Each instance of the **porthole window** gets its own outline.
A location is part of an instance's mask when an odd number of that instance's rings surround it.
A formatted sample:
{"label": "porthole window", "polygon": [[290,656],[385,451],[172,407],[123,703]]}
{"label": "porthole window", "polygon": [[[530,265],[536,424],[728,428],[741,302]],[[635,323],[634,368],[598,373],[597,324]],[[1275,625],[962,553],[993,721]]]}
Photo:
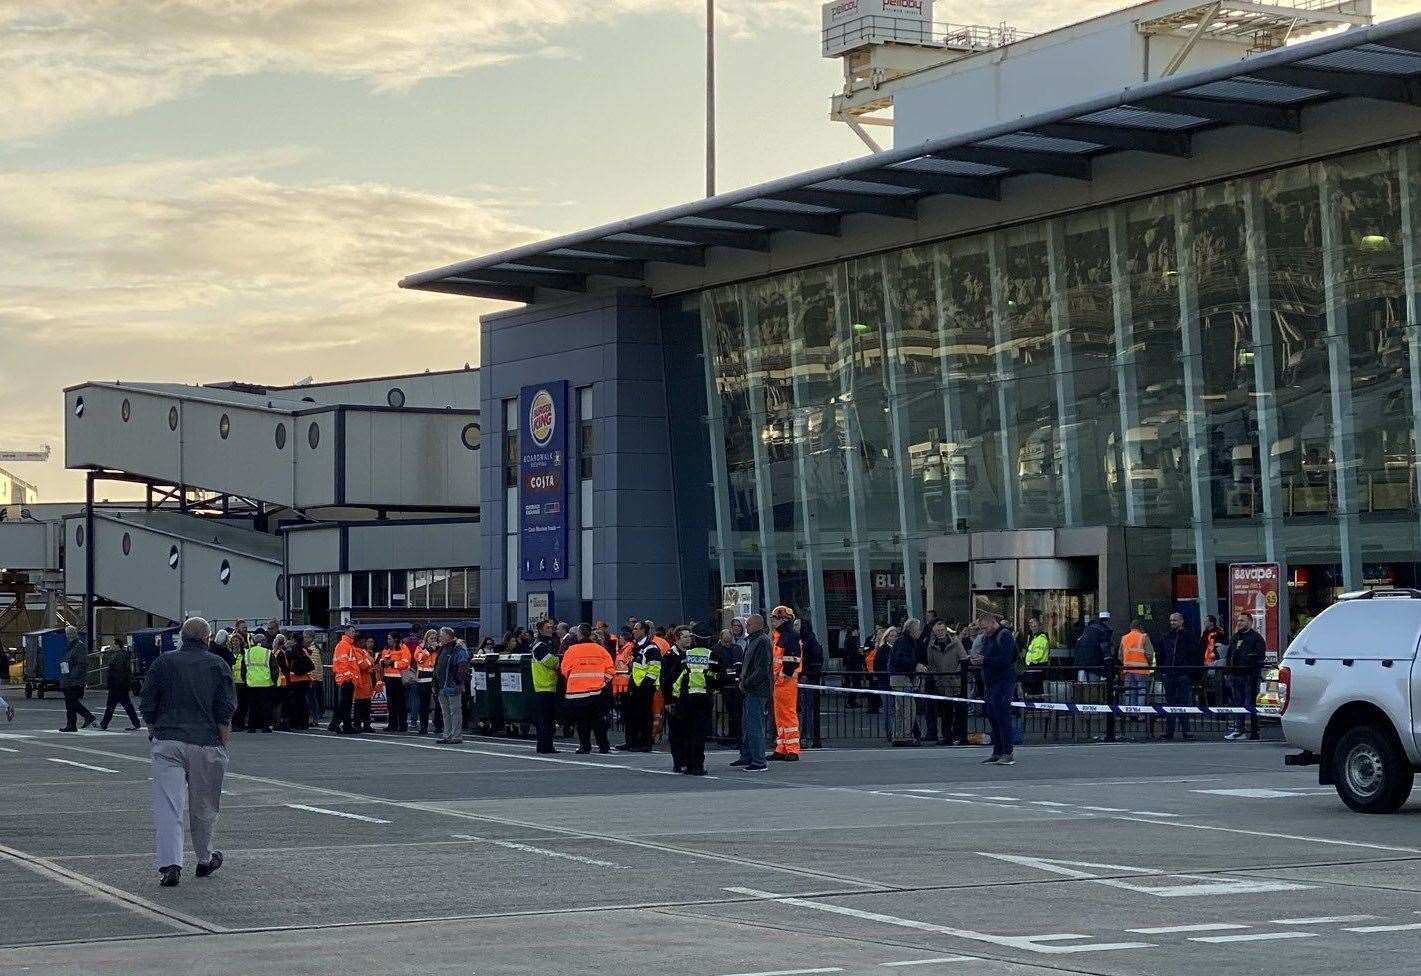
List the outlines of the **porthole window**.
{"label": "porthole window", "polygon": [[313,422],[309,425],[308,432],[308,443],[310,448],[314,450],[318,448],[320,440],[320,429],[318,423]]}
{"label": "porthole window", "polygon": [[131,418],[131,403],[126,397],[122,402],[120,411],[122,421],[125,423],[129,422]]}
{"label": "porthole window", "polygon": [[170,549],[168,556],[168,563],[171,569],[177,569],[179,562],[179,548],[174,544]]}
{"label": "porthole window", "polygon": [[387,401],[388,405],[394,408],[400,408],[404,406],[406,402],[406,397],[402,390],[396,387],[389,390],[387,394]]}
{"label": "porthole window", "polygon": [[73,412],[76,417],[82,417],[85,409],[85,401],[83,396],[77,396],[75,402]]}
{"label": "porthole window", "polygon": [[276,426],[274,434],[275,444],[278,450],[284,449],[287,442],[287,431],[284,423],[280,423]]}
{"label": "porthole window", "polygon": [[224,413],[219,420],[219,436],[224,440],[229,437],[231,430],[231,424],[230,417]]}
{"label": "porthole window", "polygon": [[168,415],[168,425],[171,431],[176,431],[179,419],[179,414],[176,406],[171,406]]}
{"label": "porthole window", "polygon": [[470,423],[465,426],[462,431],[461,436],[462,441],[466,448],[472,451],[478,450],[481,445],[481,429],[479,425],[474,423]]}
{"label": "porthole window", "polygon": [[77,546],[82,547],[85,542],[85,530],[82,524],[76,527],[75,539]]}
{"label": "porthole window", "polygon": [[127,556],[131,554],[132,543],[130,534],[126,532],[122,535],[121,545],[122,551],[125,556]]}
{"label": "porthole window", "polygon": [[220,565],[219,570],[218,577],[221,584],[226,585],[231,581],[231,568],[228,560],[223,560]]}
{"label": "porthole window", "polygon": [[312,403],[316,403],[315,398],[309,396],[301,397],[301,402]]}

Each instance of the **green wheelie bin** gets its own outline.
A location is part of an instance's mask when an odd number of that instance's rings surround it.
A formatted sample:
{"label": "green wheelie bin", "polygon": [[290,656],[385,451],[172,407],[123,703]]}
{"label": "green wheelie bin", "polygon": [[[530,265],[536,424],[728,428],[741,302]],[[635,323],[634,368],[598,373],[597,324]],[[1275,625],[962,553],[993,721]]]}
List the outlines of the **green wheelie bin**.
{"label": "green wheelie bin", "polygon": [[509,735],[526,735],[534,722],[533,695],[531,673],[531,654],[501,655],[498,666],[500,693],[502,699],[503,719]]}
{"label": "green wheelie bin", "polygon": [[499,654],[474,654],[472,661],[472,674],[474,694],[474,713],[479,732],[483,734],[494,734],[501,730],[504,723],[503,701],[498,672]]}

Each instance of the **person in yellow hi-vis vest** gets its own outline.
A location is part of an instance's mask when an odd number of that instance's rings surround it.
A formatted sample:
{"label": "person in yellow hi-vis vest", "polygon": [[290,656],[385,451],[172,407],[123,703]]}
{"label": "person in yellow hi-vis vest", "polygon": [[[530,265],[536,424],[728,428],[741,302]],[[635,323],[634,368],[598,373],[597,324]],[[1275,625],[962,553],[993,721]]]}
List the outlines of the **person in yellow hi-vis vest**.
{"label": "person in yellow hi-vis vest", "polygon": [[1125,704],[1134,705],[1144,704],[1155,664],[1155,651],[1150,638],[1144,629],[1144,622],[1138,618],[1133,620],[1129,631],[1121,638],[1120,659]]}

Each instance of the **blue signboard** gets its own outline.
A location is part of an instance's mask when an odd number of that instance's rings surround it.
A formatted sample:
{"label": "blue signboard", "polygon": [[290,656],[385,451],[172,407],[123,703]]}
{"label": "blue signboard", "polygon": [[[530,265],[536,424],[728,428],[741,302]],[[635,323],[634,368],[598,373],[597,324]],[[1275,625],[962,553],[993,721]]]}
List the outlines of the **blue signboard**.
{"label": "blue signboard", "polygon": [[520,396],[519,448],[520,456],[520,546],[522,565],[521,580],[559,580],[568,578],[567,551],[566,446],[567,442],[567,382],[557,382],[523,387]]}

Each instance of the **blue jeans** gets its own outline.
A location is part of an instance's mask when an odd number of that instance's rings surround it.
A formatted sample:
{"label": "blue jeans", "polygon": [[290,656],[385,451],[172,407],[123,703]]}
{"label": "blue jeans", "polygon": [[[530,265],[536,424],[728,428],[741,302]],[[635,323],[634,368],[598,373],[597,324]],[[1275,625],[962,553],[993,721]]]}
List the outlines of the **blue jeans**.
{"label": "blue jeans", "polygon": [[745,694],[742,708],[742,735],[740,745],[740,757],[750,766],[767,766],[765,749],[767,732],[766,718],[769,705],[769,695]]}
{"label": "blue jeans", "polygon": [[984,710],[989,724],[994,756],[1010,755],[1013,751],[1013,729],[1011,715],[1011,701],[1016,682],[1014,675],[1005,679],[992,682],[987,685],[984,697]]}
{"label": "blue jeans", "polygon": [[1133,673],[1124,673],[1123,678],[1123,704],[1139,706],[1145,704],[1150,683],[1150,676]]}

